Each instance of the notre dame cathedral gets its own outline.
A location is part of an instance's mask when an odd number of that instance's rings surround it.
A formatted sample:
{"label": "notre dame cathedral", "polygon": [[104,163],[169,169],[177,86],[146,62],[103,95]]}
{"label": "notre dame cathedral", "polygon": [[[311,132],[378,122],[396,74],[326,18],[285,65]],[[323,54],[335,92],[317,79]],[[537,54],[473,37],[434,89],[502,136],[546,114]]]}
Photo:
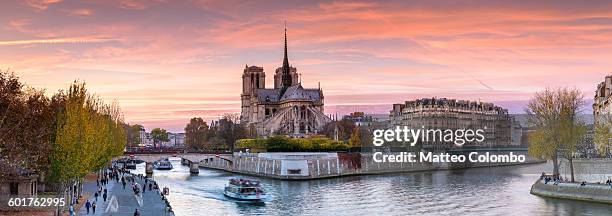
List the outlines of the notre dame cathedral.
{"label": "notre dame cathedral", "polygon": [[311,134],[315,134],[322,130],[323,126],[332,120],[324,114],[324,96],[321,88],[306,88],[302,87],[296,68],[289,65],[287,53],[287,32],[285,28],[284,57],[282,67],[277,68],[274,77],[274,88],[270,89],[265,88],[265,74],[263,67],[253,66],[246,66],[243,72],[242,78],[241,109],[241,122],[246,124],[251,132],[260,136],[283,135],[289,135],[293,137],[303,137]]}

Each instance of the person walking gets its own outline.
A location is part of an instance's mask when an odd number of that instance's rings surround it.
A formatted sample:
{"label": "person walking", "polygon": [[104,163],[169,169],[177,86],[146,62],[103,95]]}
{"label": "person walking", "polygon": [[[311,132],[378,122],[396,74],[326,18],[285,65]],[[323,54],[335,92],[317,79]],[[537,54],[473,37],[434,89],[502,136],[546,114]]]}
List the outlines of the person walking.
{"label": "person walking", "polygon": [[126,183],[125,181],[122,181],[123,189],[125,189]]}
{"label": "person walking", "polygon": [[107,197],[107,193],[105,193],[104,192],[103,197],[104,202],[106,202]]}
{"label": "person walking", "polygon": [[74,212],[74,208],[72,204],[70,205],[68,211],[69,209],[69,214],[70,216],[74,216],[75,215]]}
{"label": "person walking", "polygon": [[98,192],[97,193],[96,191],[94,195],[96,202],[99,195]]}
{"label": "person walking", "polygon": [[96,211],[96,203],[95,200],[92,204],[92,211],[94,215]]}
{"label": "person walking", "polygon": [[91,207],[91,204],[89,200],[87,200],[87,202],[85,204],[86,210],[86,214],[90,214],[89,213]]}
{"label": "person walking", "polygon": [[146,189],[146,184],[143,184],[142,190],[143,194],[145,193]]}
{"label": "person walking", "polygon": [[137,209],[135,209],[135,211],[133,215],[136,216],[140,216],[141,215],[139,210]]}

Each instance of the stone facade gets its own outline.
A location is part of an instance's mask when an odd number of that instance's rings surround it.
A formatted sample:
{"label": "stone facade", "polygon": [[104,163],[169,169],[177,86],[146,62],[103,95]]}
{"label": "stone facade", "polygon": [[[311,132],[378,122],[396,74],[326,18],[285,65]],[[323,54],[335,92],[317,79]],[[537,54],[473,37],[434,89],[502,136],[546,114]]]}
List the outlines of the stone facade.
{"label": "stone facade", "polygon": [[[484,141],[480,142],[466,142],[461,148],[488,148],[511,147],[514,145],[520,145],[519,141],[512,142],[512,131],[521,131],[519,130],[513,130],[513,122],[507,110],[490,103],[472,101],[441,98],[424,98],[405,102],[402,104],[394,104],[393,108],[390,112],[390,129],[399,126],[407,126],[412,129],[419,129],[423,127],[426,129],[439,129],[444,130],[449,129],[454,131],[462,129],[485,130]],[[428,142],[420,142],[423,148],[429,150],[438,151],[449,150],[457,148],[453,143],[449,143],[431,140]]]}
{"label": "stone facade", "polygon": [[611,112],[610,105],[612,103],[610,95],[612,95],[612,75],[606,76],[604,81],[598,84],[596,91],[595,91],[593,107],[594,121],[596,122],[604,120],[609,120]]}
{"label": "stone facade", "polygon": [[0,196],[24,197],[29,197],[36,196],[38,191],[38,185],[37,181],[38,175],[29,175],[25,176],[22,176],[6,179],[0,181]]}
{"label": "stone facade", "polygon": [[286,29],[285,32],[285,45],[283,65],[277,69],[274,78],[274,89],[265,89],[265,82],[266,76],[263,68],[256,66],[245,66],[242,77],[241,110],[241,122],[246,124],[251,133],[255,133],[260,136],[267,136],[280,134],[301,137],[318,133],[331,119],[324,114],[324,100],[322,88],[303,88],[299,80],[299,75],[296,68],[289,65],[287,54],[287,50]]}

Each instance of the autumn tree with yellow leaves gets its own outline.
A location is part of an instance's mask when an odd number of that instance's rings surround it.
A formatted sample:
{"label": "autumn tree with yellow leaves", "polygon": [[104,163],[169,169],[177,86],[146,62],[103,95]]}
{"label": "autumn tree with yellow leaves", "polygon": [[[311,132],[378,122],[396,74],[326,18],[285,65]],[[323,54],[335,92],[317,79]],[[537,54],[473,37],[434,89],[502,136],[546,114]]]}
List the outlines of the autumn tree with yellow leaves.
{"label": "autumn tree with yellow leaves", "polygon": [[53,97],[54,101],[62,106],[58,107],[55,139],[52,145],[52,150],[50,158],[49,179],[59,185],[58,197],[70,196],[72,185],[80,183],[86,174],[102,169],[109,164],[113,157],[121,155],[126,145],[127,138],[123,125],[123,119],[117,103],[106,104],[96,96],[88,94],[84,83],[75,81],[66,92],[60,92]]}
{"label": "autumn tree with yellow leaves", "polygon": [[569,160],[572,181],[574,180],[573,161],[572,155],[575,153],[577,145],[586,133],[586,129],[584,125],[578,117],[581,108],[584,104],[583,95],[578,89],[565,88],[551,89],[548,88],[543,91],[536,93],[527,106],[526,112],[528,115],[529,124],[535,128],[535,131],[529,135],[529,141],[530,145],[528,151],[530,155],[539,158],[552,160],[553,164],[553,175],[559,176],[559,157],[563,157]]}

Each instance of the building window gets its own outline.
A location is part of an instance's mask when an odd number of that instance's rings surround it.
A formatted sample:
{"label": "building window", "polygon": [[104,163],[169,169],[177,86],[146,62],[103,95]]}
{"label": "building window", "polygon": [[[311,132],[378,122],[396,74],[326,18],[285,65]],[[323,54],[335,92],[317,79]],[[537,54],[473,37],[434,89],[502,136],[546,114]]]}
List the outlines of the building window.
{"label": "building window", "polygon": [[19,183],[15,182],[11,182],[10,185],[10,195],[18,195],[18,189]]}

